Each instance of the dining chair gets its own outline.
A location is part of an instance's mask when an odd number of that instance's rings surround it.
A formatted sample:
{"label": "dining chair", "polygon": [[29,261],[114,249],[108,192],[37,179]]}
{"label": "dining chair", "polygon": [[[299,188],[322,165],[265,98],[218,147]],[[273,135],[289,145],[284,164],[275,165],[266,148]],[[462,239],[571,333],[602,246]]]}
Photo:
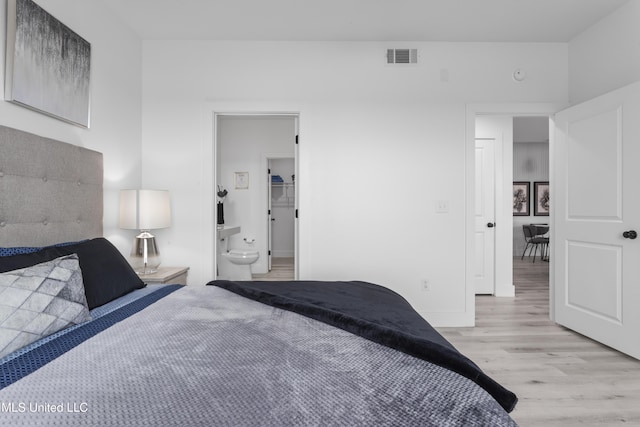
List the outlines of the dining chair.
{"label": "dining chair", "polygon": [[[540,252],[541,260],[543,260],[549,245],[549,238],[544,236],[538,231],[538,227],[534,225],[529,225],[523,224],[523,231],[525,239],[526,244],[521,259],[523,259],[526,254],[527,250],[529,250],[529,257],[533,251],[533,257],[532,261],[535,262],[536,254],[540,247]],[[548,232],[548,226],[547,229]]]}

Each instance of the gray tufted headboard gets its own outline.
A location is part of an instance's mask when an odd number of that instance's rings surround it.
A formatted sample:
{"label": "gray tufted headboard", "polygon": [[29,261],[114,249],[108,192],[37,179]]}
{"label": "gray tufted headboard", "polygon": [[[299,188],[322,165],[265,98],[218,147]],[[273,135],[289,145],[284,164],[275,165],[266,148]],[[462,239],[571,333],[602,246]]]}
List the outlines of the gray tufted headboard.
{"label": "gray tufted headboard", "polygon": [[23,246],[41,246],[102,236],[103,202],[103,158],[101,153],[0,125],[0,247]]}

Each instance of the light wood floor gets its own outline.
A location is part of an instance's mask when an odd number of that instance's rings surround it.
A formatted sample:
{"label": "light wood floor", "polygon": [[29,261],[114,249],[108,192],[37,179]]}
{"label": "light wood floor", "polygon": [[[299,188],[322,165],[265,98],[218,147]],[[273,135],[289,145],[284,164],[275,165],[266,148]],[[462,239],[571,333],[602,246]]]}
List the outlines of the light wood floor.
{"label": "light wood floor", "polygon": [[640,362],[549,321],[548,288],[548,263],[537,260],[534,265],[530,260],[521,261],[519,257],[514,259],[514,282],[516,289],[516,298],[476,297],[476,328],[439,328],[440,332],[456,347],[480,366],[486,373],[518,395],[520,401],[511,415],[520,426],[614,426],[619,425],[640,426]]}
{"label": "light wood floor", "polygon": [[252,277],[253,280],[269,281],[292,280],[294,279],[294,258],[284,257],[272,257],[272,270],[265,274],[253,274]]}

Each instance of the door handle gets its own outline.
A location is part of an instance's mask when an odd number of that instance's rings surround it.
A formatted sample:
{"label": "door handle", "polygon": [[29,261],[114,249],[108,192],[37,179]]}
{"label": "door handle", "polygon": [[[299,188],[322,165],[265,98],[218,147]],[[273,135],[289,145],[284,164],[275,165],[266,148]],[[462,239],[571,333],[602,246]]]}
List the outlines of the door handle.
{"label": "door handle", "polygon": [[623,232],[623,237],[625,238],[632,239],[632,240],[637,238],[637,232],[634,230],[631,230]]}
{"label": "door handle", "polygon": [[495,223],[491,222],[489,222],[488,224],[487,222],[487,227],[490,228],[491,228],[495,227]]}

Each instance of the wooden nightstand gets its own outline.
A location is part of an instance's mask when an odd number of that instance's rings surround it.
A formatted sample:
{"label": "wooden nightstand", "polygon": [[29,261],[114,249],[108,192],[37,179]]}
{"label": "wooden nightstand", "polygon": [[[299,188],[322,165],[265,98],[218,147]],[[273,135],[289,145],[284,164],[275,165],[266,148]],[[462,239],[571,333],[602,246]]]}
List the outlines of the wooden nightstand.
{"label": "wooden nightstand", "polygon": [[157,272],[150,274],[140,275],[140,278],[147,284],[180,284],[187,285],[187,278],[189,267],[160,267]]}

